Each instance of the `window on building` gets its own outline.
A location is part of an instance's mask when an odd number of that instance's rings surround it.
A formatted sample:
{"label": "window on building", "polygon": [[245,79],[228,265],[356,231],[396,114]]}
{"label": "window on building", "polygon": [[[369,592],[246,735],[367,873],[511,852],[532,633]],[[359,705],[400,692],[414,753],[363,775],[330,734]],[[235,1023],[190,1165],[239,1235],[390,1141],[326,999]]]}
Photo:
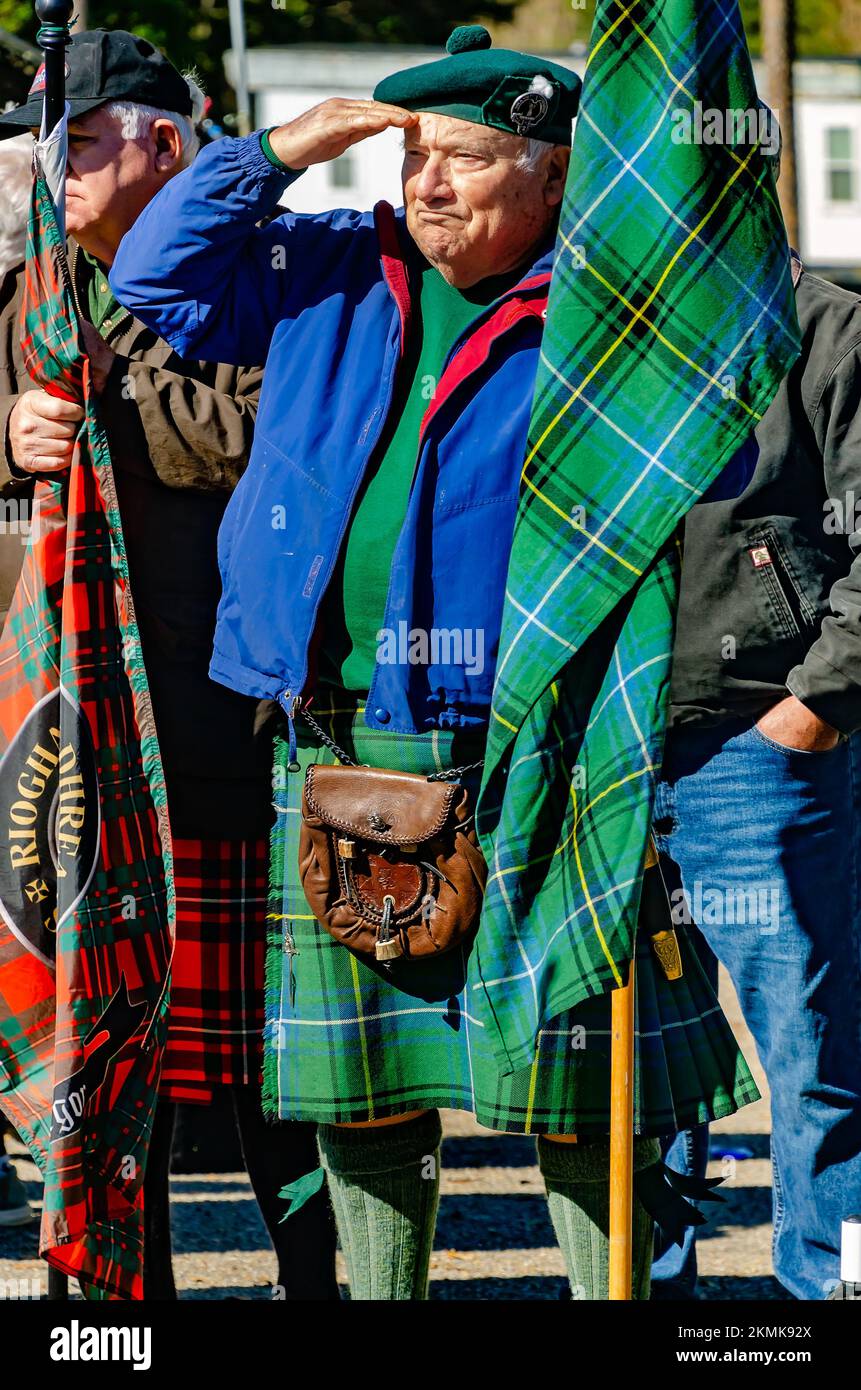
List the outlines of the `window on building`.
{"label": "window on building", "polygon": [[853,147],[853,132],[848,128],[829,128],[826,132],[826,196],[830,202],[851,202],[855,200],[856,171]]}
{"label": "window on building", "polygon": [[329,163],[329,174],[331,186],[338,188],[351,188],[355,185],[356,177],[355,159],[352,154],[348,152],[338,157]]}

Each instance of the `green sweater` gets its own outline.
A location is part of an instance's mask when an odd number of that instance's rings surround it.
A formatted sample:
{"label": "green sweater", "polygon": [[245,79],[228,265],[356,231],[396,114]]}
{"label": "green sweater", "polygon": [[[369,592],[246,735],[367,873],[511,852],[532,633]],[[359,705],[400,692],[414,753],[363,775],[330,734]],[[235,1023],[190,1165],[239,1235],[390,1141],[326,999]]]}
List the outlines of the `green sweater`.
{"label": "green sweater", "polygon": [[417,314],[397,380],[393,405],[361,486],[341,554],[323,604],[320,621],[322,636],[318,670],[320,682],[364,695],[369,691],[376,661],[377,635],[383,624],[393,555],[406,512],[417,461],[421,422],[431,402],[446,359],[456,339],[496,298],[519,281],[520,271],[486,279],[467,291],[454,288],[429,264],[422,272]]}

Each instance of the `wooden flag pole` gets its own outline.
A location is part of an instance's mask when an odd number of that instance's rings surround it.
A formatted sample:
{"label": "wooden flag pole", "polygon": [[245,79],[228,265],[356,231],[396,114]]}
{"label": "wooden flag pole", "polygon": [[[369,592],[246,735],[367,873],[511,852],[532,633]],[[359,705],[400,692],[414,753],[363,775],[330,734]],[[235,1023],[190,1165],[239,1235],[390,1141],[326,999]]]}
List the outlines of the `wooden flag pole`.
{"label": "wooden flag pole", "polygon": [[634,1031],[635,962],[631,959],[627,984],[611,993],[611,1094],[609,1248],[609,1300],[614,1301],[631,1301],[632,1295],[633,1213]]}

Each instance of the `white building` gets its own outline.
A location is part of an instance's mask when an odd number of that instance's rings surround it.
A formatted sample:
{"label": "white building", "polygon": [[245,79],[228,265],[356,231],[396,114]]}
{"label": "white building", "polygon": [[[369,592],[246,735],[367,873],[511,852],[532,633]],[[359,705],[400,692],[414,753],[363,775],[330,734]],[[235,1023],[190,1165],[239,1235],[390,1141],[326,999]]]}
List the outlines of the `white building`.
{"label": "white building", "polygon": [[[829,61],[801,60],[796,68],[798,165],[802,254],[808,266],[847,284],[861,285],[861,58]],[[394,70],[440,58],[438,48],[367,47],[358,45],[344,48],[303,46],[251,49],[247,57],[254,126],[267,127],[288,121],[330,96],[369,98],[377,82]],[[289,192],[289,205],[297,211],[320,211],[342,206],[369,209],[380,197],[400,203],[400,132],[389,131],[360,143],[334,162],[312,167]],[[586,56],[582,50],[545,56],[582,73]],[[236,82],[231,51],[224,57],[229,80]],[[769,100],[762,70],[756,71],[763,98]]]}

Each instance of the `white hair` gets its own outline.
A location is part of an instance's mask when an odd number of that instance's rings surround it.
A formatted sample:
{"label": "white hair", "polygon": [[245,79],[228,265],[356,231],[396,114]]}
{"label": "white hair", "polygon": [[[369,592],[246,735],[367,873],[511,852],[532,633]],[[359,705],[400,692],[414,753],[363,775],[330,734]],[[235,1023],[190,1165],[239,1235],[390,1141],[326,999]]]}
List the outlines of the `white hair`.
{"label": "white hair", "polygon": [[515,162],[518,169],[533,173],[537,173],[551,150],[555,148],[554,144],[534,138],[525,138],[524,146],[520,151]]}
{"label": "white hair", "polygon": [[177,127],[180,136],[181,150],[181,168],[190,165],[200,149],[200,139],[196,128],[203,115],[205,98],[197,73],[190,71],[183,74],[191,95],[193,109],[191,116],[182,115],[177,113],[130,101],[114,101],[105,103],[104,110],[112,117],[120,122],[123,138],[129,140],[140,139],[148,135],[153,123],[159,119],[168,119]]}
{"label": "white hair", "polygon": [[26,228],[32,181],[33,138],[28,132],[0,142],[0,185],[4,194],[0,200],[0,279],[24,259]]}

